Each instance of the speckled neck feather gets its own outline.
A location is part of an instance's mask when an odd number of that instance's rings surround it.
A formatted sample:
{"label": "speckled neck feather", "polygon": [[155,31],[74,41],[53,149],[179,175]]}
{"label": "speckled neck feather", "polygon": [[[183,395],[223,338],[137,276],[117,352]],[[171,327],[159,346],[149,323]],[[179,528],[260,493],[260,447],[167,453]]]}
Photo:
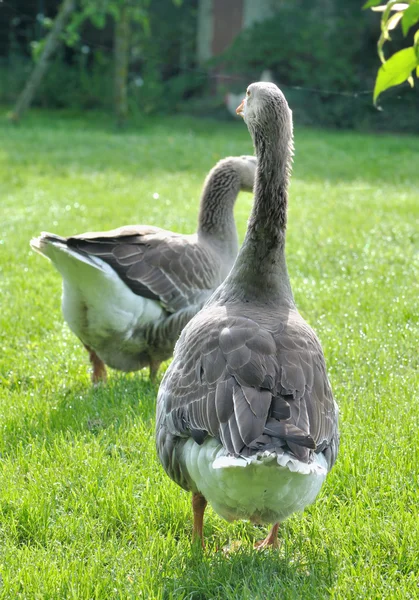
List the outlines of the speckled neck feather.
{"label": "speckled neck feather", "polygon": [[228,279],[229,285],[236,289],[241,288],[245,290],[245,295],[250,299],[269,297],[274,301],[290,305],[294,304],[285,258],[285,240],[287,217],[288,189],[293,151],[292,117],[288,107],[279,108],[272,102],[269,113],[258,115],[258,119],[247,124],[252,136],[258,162],[255,185],[254,206],[249,220],[247,233],[233,270]]}
{"label": "speckled neck feather", "polygon": [[198,235],[216,237],[221,240],[235,238],[236,236],[236,228],[234,220],[233,209],[236,199],[241,187],[241,178],[238,164],[234,159],[230,158],[219,163],[207,176],[201,198],[200,209],[198,224]]}

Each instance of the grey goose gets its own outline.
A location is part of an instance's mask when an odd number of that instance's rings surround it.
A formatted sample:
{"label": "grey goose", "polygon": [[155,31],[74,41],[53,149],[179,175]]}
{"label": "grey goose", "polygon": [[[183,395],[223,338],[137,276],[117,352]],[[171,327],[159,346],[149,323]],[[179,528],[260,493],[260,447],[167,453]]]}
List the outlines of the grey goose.
{"label": "grey goose", "polygon": [[255,182],[254,203],[245,239],[232,270],[203,308],[185,327],[175,347],[173,359],[161,382],[157,399],[156,438],[157,452],[165,471],[179,486],[191,492],[194,521],[192,538],[203,540],[203,517],[207,502],[226,520],[247,519],[255,523],[273,524],[269,534],[257,547],[277,545],[278,523],[313,502],[336,459],[339,444],[338,411],[327,375],[322,348],[314,332],[297,311],[290,284],[285,257],[288,188],[293,150],[292,114],[283,93],[273,83],[250,84],[245,98],[237,110],[244,118],[254,143],[258,163]]}
{"label": "grey goose", "polygon": [[32,248],[50,259],[63,278],[62,307],[64,319],[88,350],[93,368],[92,377],[93,384],[107,379],[106,365],[125,372],[135,371],[148,366],[153,380],[161,362],[171,357],[175,343],[183,327],[198,311],[231,269],[238,251],[238,240],[233,211],[235,202],[240,190],[252,191],[256,166],[255,156],[222,158],[213,168],[206,177],[201,197],[197,234],[183,235],[152,226],[142,225],[126,226],[106,232],[90,232],[65,238],[51,233],[44,233],[30,242]]}

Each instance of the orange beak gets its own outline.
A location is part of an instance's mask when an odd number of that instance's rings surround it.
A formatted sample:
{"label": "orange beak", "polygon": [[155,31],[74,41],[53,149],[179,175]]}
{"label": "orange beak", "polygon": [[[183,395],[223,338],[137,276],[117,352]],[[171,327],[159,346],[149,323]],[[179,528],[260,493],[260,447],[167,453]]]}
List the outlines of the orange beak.
{"label": "orange beak", "polygon": [[245,99],[243,99],[243,100],[239,106],[236,110],[236,114],[243,117],[244,115],[244,107]]}

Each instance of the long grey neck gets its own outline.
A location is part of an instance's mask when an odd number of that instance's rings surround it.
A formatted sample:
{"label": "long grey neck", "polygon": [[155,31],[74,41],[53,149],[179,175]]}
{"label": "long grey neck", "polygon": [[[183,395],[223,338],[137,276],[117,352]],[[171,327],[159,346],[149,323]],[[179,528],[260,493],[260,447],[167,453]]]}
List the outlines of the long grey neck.
{"label": "long grey neck", "polygon": [[285,241],[287,217],[288,188],[292,153],[292,138],[284,145],[281,136],[272,131],[270,135],[259,135],[256,131],[253,135],[258,164],[256,176],[254,204],[248,225],[247,234],[232,271],[228,278],[228,286],[243,290],[247,299],[268,299],[273,302],[293,306],[294,302],[285,259]]}
{"label": "long grey neck", "polygon": [[234,219],[234,205],[239,192],[241,185],[239,174],[229,166],[229,168],[218,169],[216,168],[209,174],[205,183],[201,198],[199,218],[198,221],[198,238],[205,240],[216,246],[221,250],[225,250],[236,257],[238,249],[238,239],[236,227]]}

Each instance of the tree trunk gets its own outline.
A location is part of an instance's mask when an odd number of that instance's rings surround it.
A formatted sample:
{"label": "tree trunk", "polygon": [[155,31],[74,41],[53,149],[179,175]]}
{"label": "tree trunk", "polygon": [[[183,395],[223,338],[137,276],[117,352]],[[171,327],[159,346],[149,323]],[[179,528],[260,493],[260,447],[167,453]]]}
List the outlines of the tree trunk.
{"label": "tree trunk", "polygon": [[75,0],[64,0],[56,17],[52,26],[51,30],[45,39],[45,46],[24,87],[17,100],[10,117],[12,121],[18,122],[21,118],[24,112],[28,109],[43,78],[48,69],[49,61],[59,46],[61,42],[60,36],[70,17],[75,8]]}
{"label": "tree trunk", "polygon": [[124,126],[128,113],[128,100],[127,96],[130,42],[130,31],[131,27],[130,12],[128,2],[124,1],[122,5],[119,20],[115,23],[114,44],[115,73],[114,84],[114,105],[116,117],[116,124],[119,129]]}

